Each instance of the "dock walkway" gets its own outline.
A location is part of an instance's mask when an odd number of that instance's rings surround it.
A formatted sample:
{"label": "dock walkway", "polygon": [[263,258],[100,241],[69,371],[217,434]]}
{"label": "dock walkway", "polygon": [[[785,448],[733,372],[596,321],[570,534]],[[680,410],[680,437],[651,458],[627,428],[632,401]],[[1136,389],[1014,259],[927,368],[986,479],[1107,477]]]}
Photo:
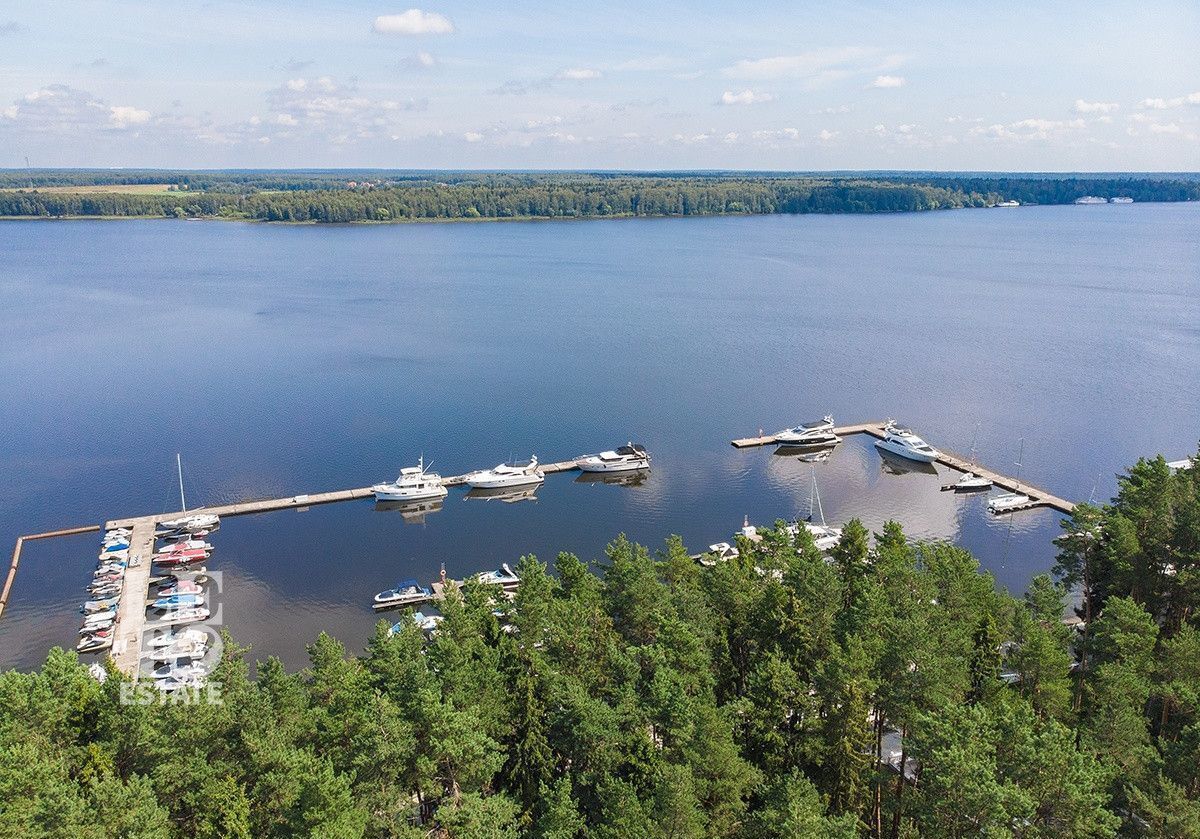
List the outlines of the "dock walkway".
{"label": "dock walkway", "polygon": [[[1074,503],[1054,495],[1048,491],[990,469],[952,452],[939,449],[936,462],[962,472],[971,472],[991,480],[997,487],[1029,496],[1029,503],[1012,509],[1013,512],[1045,506],[1069,515],[1074,511]],[[869,422],[838,427],[833,430],[839,437],[863,433],[879,439],[884,439],[884,422]],[[736,439],[731,442],[734,447],[741,448],[770,445],[777,442],[775,434]]]}
{"label": "dock walkway", "polygon": [[[110,656],[118,668],[136,680],[139,672],[138,664],[140,657],[146,616],[148,588],[155,543],[155,523],[146,517],[133,523],[128,552],[130,560],[126,570],[122,593],[113,627],[114,639]],[[108,529],[117,525],[109,522]],[[134,565],[135,557],[139,562]]]}

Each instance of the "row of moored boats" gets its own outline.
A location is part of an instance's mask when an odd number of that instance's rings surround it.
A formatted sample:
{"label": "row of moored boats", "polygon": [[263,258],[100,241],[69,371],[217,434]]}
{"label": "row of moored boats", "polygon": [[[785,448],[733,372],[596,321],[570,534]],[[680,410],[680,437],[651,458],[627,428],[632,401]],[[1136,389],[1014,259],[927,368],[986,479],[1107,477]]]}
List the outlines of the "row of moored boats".
{"label": "row of moored boats", "polygon": [[[842,439],[836,432],[833,417],[828,415],[819,420],[782,430],[773,436],[781,452],[797,451],[804,460],[817,461],[825,460]],[[918,463],[933,464],[942,454],[910,429],[889,419],[883,428],[883,436],[875,441],[875,445],[880,451]],[[1019,492],[1002,492],[988,498],[988,510],[997,516],[1027,507],[1033,500],[1027,495]],[[993,480],[972,470],[964,473],[959,480],[947,488],[962,493],[971,493],[993,489]]]}
{"label": "row of moored boats", "polygon": [[[372,486],[372,492],[379,502],[412,502],[442,499],[449,495],[445,478],[426,467],[422,457],[416,466],[403,468],[396,480]],[[501,491],[534,489],[545,481],[545,471],[539,466],[538,457],[534,456],[527,460],[501,463],[491,469],[479,470],[467,474],[462,481],[473,490]],[[644,472],[649,470],[651,461],[649,454],[642,445],[630,442],[625,446],[580,458],[576,462],[577,468],[586,473],[609,474]]]}

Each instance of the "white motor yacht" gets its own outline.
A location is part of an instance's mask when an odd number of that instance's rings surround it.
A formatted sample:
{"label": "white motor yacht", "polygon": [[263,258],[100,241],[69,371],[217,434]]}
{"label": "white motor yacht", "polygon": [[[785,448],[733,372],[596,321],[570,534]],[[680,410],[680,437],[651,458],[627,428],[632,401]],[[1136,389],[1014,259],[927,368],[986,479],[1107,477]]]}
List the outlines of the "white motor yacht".
{"label": "white motor yacht", "polygon": [[210,637],[209,633],[203,630],[194,628],[181,631],[163,633],[156,635],[149,640],[148,647],[157,649],[177,644],[208,644]]}
{"label": "white motor yacht", "polygon": [[806,423],[801,425],[783,430],[774,435],[775,442],[782,446],[797,448],[801,447],[826,448],[837,445],[842,440],[834,431],[834,421],[832,416],[827,415],[820,420]]}
{"label": "white motor yacht", "polygon": [[376,485],[371,488],[377,501],[417,501],[447,497],[448,491],[442,482],[442,478],[439,474],[426,471],[422,456],[415,467],[404,467],[395,481]]}
{"label": "white motor yacht", "polygon": [[648,469],[650,465],[650,456],[642,445],[631,442],[614,450],[605,451],[598,454],[582,458],[578,462],[579,467],[583,472],[597,473],[627,472]]}
{"label": "white motor yacht", "polygon": [[466,475],[466,482],[470,487],[480,489],[494,489],[538,485],[544,481],[544,474],[538,467],[538,459],[534,456],[528,461],[520,461],[500,464],[492,469],[473,472]]}
{"label": "white motor yacht", "polygon": [[916,434],[909,429],[898,425],[890,420],[884,427],[884,438],[876,441],[875,445],[880,449],[910,460],[925,463],[933,463],[939,455],[937,451]]}
{"label": "white motor yacht", "polygon": [[520,585],[520,579],[510,566],[506,563],[502,563],[497,570],[491,571],[481,572],[475,575],[477,580],[481,583],[487,585],[499,585],[504,588],[512,588]]}

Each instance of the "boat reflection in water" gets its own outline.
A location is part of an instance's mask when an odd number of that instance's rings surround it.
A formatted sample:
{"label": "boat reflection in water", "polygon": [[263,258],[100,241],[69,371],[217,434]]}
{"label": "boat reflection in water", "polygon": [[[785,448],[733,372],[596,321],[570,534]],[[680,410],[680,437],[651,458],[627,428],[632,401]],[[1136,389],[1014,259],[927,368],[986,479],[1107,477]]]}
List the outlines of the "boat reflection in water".
{"label": "boat reflection in water", "polygon": [[794,457],[801,462],[810,463],[822,463],[828,461],[834,450],[834,446],[815,450],[810,447],[801,447],[785,445],[780,445],[774,451],[772,455],[782,457]]}
{"label": "boat reflection in water", "polygon": [[464,496],[464,500],[497,500],[509,503],[514,503],[527,500],[536,501],[536,493],[541,484],[537,484],[532,486],[516,487],[503,487],[487,488],[475,487],[469,490]]}
{"label": "boat reflection in water", "polygon": [[938,475],[935,464],[916,461],[878,449],[881,460],[881,467],[885,473],[894,475],[917,474]]}
{"label": "boat reflection in water", "polygon": [[587,484],[601,484],[628,487],[635,487],[643,485],[646,481],[650,473],[649,468],[640,470],[617,473],[589,472],[582,472],[575,479],[574,483]]}
{"label": "boat reflection in water", "polygon": [[417,501],[377,501],[373,508],[378,512],[399,512],[406,524],[424,524],[427,515],[443,510],[444,498],[435,498]]}

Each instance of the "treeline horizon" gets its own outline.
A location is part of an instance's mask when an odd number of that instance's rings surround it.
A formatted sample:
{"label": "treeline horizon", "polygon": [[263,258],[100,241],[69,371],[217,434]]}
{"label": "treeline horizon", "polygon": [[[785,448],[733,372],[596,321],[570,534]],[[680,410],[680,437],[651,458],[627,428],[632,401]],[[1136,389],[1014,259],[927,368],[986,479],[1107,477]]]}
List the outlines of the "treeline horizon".
{"label": "treeline horizon", "polygon": [[[1169,177],[950,174],[782,175],[771,173],[554,173],[400,172],[384,170],[202,171],[154,170],[7,170],[0,172],[0,217],[45,218],[98,217],[163,217],[323,223],[426,221],[482,219],[549,219],[827,213],[891,213],[992,206],[1012,199],[1024,204],[1068,204],[1083,196],[1128,197],[1138,201],[1200,201],[1200,178],[1185,175]],[[163,192],[87,191],[87,187],[165,185]]]}
{"label": "treeline horizon", "polygon": [[[976,836],[1026,838],[1200,837],[1200,466],[1172,472],[1160,456],[1131,466],[1110,505],[1082,504],[1062,527],[1053,574],[1036,575],[1022,598],[1001,591],[967,551],[947,543],[912,543],[893,521],[874,534],[852,519],[827,559],[817,551],[807,530],[766,529],[760,542],[738,537],[738,557],[701,566],[674,536],[655,554],[618,536],[596,568],[565,552],[549,567],[530,556],[517,565],[522,584],[511,602],[475,580],[449,588],[438,630],[427,638],[404,611],[396,633],[382,621],[359,656],[324,633],[309,647],[310,666],[293,674],[269,656],[250,679],[248,650],[226,637],[222,660],[211,677],[221,703],[121,705],[123,676],[112,668],[99,684],[73,652],[54,649],[38,673],[0,672],[0,835],[29,837],[124,836],[132,839],[290,837],[438,839],[963,839]],[[1078,630],[1062,621],[1069,589],[1081,595]]]}

